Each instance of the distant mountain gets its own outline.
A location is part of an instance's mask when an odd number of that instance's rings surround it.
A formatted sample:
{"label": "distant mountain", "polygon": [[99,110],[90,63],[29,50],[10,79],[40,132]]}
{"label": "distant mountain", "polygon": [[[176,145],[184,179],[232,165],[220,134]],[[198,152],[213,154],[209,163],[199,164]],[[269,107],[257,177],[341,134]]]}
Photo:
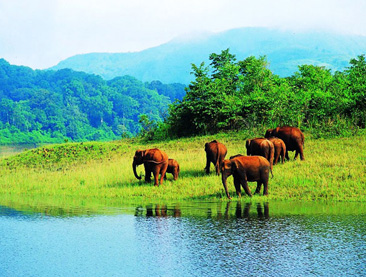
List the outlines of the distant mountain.
{"label": "distant mountain", "polygon": [[194,77],[190,74],[192,63],[198,65],[203,61],[208,62],[208,58],[211,53],[218,53],[230,47],[230,53],[234,54],[240,60],[252,55],[256,56],[265,55],[270,64],[270,68],[274,73],[283,77],[292,75],[297,69],[298,65],[308,64],[321,65],[333,70],[343,70],[349,63],[350,59],[366,53],[366,37],[361,36],[341,35],[332,33],[316,32],[300,32],[284,31],[262,28],[240,28],[219,33],[205,34],[198,37],[176,39],[162,45],[139,52],[129,53],[92,53],[73,56],[50,68],[56,70],[66,68],[99,75],[106,79],[111,79],[117,76],[130,75],[140,80],[150,82],[154,80],[158,80],[164,83],[181,83],[188,84]]}

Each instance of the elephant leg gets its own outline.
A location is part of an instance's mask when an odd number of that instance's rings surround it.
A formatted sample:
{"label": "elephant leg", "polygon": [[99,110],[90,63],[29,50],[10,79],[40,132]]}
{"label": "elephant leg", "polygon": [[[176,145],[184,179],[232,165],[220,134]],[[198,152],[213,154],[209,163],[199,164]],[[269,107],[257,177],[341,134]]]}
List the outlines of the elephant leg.
{"label": "elephant leg", "polygon": [[261,187],[262,183],[261,181],[257,181],[257,186],[255,192],[255,194],[260,194]]}
{"label": "elephant leg", "polygon": [[240,199],[241,196],[241,188],[240,179],[234,177],[234,184],[236,191],[237,194]]}
{"label": "elephant leg", "polygon": [[145,182],[150,183],[151,181],[151,170],[149,166],[145,166]]}
{"label": "elephant leg", "polygon": [[305,159],[303,152],[303,146],[301,143],[299,149],[300,156],[300,160],[304,161]]}
{"label": "elephant leg", "polygon": [[263,183],[264,188],[263,193],[263,195],[268,195],[268,180],[264,180]]}
{"label": "elephant leg", "polygon": [[206,163],[205,171],[208,175],[210,172],[210,162],[207,156]]}
{"label": "elephant leg", "polygon": [[299,153],[297,149],[295,152],[294,160],[296,160]]}
{"label": "elephant leg", "polygon": [[175,169],[173,175],[173,179],[176,180],[178,179],[178,171],[179,170]]}
{"label": "elephant leg", "polygon": [[220,175],[220,172],[219,163],[216,163],[215,166],[216,175]]}
{"label": "elephant leg", "polygon": [[160,184],[163,184],[164,177],[166,174],[167,169],[168,165],[168,162],[165,163],[160,166],[162,167],[158,167],[159,171],[158,170],[158,175],[159,177],[159,173],[160,171],[161,176],[160,180]]}
{"label": "elephant leg", "polygon": [[290,160],[287,149],[285,155],[287,161],[289,161]]}
{"label": "elephant leg", "polygon": [[158,183],[159,178],[159,174],[158,170],[154,168],[153,170],[154,180],[154,186],[159,186],[159,181]]}
{"label": "elephant leg", "polygon": [[277,154],[276,153],[275,161],[274,159],[273,165],[276,165],[279,159],[279,156],[281,155]]}
{"label": "elephant leg", "polygon": [[235,174],[233,174],[234,180],[234,186],[235,184],[235,179],[241,184],[244,189],[244,190],[248,196],[252,197],[252,195],[248,186],[247,179],[247,177],[245,171],[237,170]]}
{"label": "elephant leg", "polygon": [[245,178],[242,182],[242,185],[246,193],[249,197],[253,197],[252,196],[251,192],[248,186],[248,183],[246,179]]}

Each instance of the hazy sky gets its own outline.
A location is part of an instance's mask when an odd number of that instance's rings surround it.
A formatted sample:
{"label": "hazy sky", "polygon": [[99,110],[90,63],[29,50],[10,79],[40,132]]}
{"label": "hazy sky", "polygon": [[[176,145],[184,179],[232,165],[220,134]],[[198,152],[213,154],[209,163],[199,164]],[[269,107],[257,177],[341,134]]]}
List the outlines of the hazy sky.
{"label": "hazy sky", "polygon": [[288,29],[296,31],[321,30],[351,34],[366,35],[366,0],[199,0],[0,0],[0,58],[4,58],[12,64],[29,66],[42,69],[55,65],[60,61],[73,55],[94,52],[129,52],[138,51],[165,43],[174,38],[202,32],[218,32],[234,28],[245,27],[266,27]]}

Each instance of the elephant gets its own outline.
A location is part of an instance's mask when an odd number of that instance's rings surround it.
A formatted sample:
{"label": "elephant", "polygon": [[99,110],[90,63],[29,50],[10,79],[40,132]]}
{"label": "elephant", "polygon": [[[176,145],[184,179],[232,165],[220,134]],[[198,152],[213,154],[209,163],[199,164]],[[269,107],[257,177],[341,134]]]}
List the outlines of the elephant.
{"label": "elephant", "polygon": [[[173,175],[173,179],[176,180],[178,179],[178,176],[180,172],[180,167],[178,162],[174,159],[168,159],[168,165],[166,173],[172,173],[171,174]],[[164,179],[166,179],[166,174],[165,175]]]}
{"label": "elephant", "polygon": [[268,129],[265,134],[266,139],[267,138],[272,137],[272,136],[277,137],[283,140],[286,146],[286,153],[285,155],[287,160],[289,160],[288,151],[296,151],[294,159],[296,160],[296,159],[299,153],[300,154],[300,158],[303,162],[305,159],[303,152],[304,144],[304,135],[301,131],[301,130],[295,127],[285,126],[281,127],[278,127],[274,129]]}
{"label": "elephant", "polygon": [[256,155],[265,157],[270,163],[271,169],[272,170],[273,169],[274,151],[274,146],[272,142],[265,138],[255,138],[253,139],[248,139],[246,142],[247,155],[250,156]]}
{"label": "elephant", "polygon": [[154,186],[159,186],[159,174],[161,175],[160,184],[163,184],[163,179],[167,170],[168,164],[168,155],[164,152],[156,148],[155,149],[137,150],[133,159],[133,171],[136,178],[140,180],[142,177],[137,175],[136,168],[139,165],[144,164],[145,172],[145,181],[150,183],[151,173],[153,173],[154,177]]}
{"label": "elephant", "polygon": [[275,137],[269,137],[268,140],[269,140],[273,143],[274,147],[274,160],[273,164],[276,165],[279,160],[280,156],[283,164],[284,162],[286,151],[286,146],[283,140],[279,138]]}
{"label": "elephant", "polygon": [[238,196],[241,197],[241,185],[245,191],[248,196],[252,197],[252,195],[247,182],[257,182],[257,187],[254,194],[259,194],[261,189],[262,183],[264,187],[263,195],[268,195],[268,183],[269,177],[270,165],[269,161],[265,158],[261,156],[246,156],[238,155],[229,160],[224,160],[221,166],[222,177],[222,181],[227,197],[231,199],[227,186],[227,178],[231,175],[233,175],[234,181],[234,185]]}
{"label": "elephant", "polygon": [[205,170],[208,175],[210,172],[210,165],[211,161],[214,164],[217,176],[218,175],[220,175],[220,165],[223,161],[227,153],[227,149],[225,145],[221,143],[216,140],[214,140],[210,142],[205,144],[206,160],[206,165]]}

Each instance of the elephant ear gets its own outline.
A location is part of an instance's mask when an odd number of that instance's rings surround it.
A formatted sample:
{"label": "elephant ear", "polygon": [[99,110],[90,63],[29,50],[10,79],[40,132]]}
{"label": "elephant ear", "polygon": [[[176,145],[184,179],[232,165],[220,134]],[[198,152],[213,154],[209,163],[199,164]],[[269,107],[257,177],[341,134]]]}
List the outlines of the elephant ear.
{"label": "elephant ear", "polygon": [[268,129],[265,134],[265,138],[270,138],[272,135],[273,129]]}
{"label": "elephant ear", "polygon": [[147,150],[137,150],[135,154],[135,156],[139,158],[140,159],[142,159],[144,157]]}
{"label": "elephant ear", "polygon": [[249,138],[246,142],[246,148],[248,149],[250,147],[251,141]]}
{"label": "elephant ear", "polygon": [[209,143],[205,143],[205,150],[206,152],[209,146]]}
{"label": "elephant ear", "polygon": [[239,161],[237,159],[233,159],[231,165],[231,171],[232,173],[237,172],[237,171],[239,167]]}

